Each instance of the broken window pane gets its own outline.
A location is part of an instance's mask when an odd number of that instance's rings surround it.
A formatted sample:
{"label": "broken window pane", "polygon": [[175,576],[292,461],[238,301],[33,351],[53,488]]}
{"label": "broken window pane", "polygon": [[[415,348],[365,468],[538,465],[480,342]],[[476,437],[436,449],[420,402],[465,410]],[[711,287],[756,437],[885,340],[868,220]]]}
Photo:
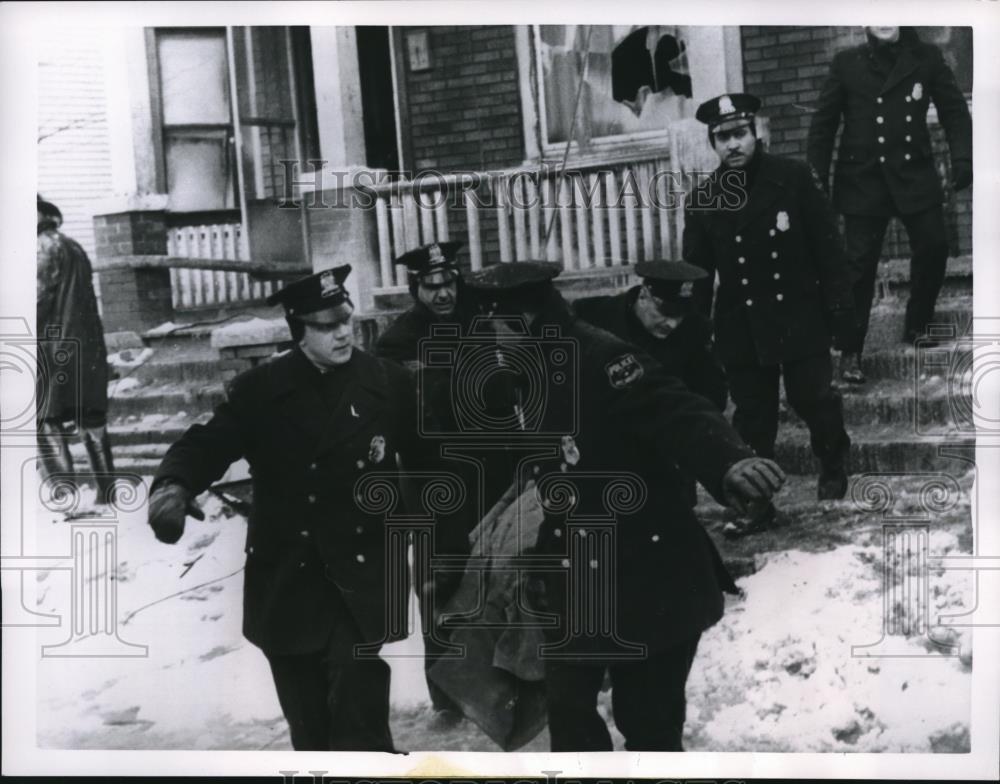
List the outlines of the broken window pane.
{"label": "broken window pane", "polygon": [[167,31],[159,31],[157,36],[163,121],[164,125],[197,124],[228,124],[230,120],[227,58],[224,32],[220,30],[206,31]]}
{"label": "broken window pane", "polygon": [[189,130],[167,129],[164,134],[167,182],[171,212],[182,212],[224,209],[231,209],[238,206],[234,199],[234,167],[230,147],[228,130]]}

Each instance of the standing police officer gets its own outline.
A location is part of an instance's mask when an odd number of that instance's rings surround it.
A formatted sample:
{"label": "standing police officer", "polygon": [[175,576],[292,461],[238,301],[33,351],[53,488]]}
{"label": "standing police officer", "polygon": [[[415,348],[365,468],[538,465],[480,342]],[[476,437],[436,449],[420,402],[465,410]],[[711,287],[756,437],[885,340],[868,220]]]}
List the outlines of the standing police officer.
{"label": "standing police officer", "polygon": [[889,218],[898,215],[907,231],[911,249],[911,292],[906,309],[903,340],[911,345],[933,319],[935,303],[944,278],[948,251],[941,183],[935,168],[927,122],[928,107],[933,100],[950,149],[952,181],[955,191],[968,187],[973,180],[971,118],[966,101],[938,47],[920,41],[912,27],[867,27],[867,43],[836,54],[819,98],[808,136],[807,157],[825,189],[827,185],[835,137],[843,117],[843,126],[833,184],[833,203],[844,216],[846,241],[860,323],[856,336],[845,346],[845,380],[855,383],[865,382],[860,362],[874,294],[877,267]]}
{"label": "standing police officer", "polygon": [[[519,462],[518,469],[537,483],[544,513],[535,548],[537,557],[563,566],[553,571],[539,566],[545,588],[541,607],[559,620],[545,631],[551,648],[543,654],[552,751],[611,751],[613,745],[605,722],[596,709],[605,674],[610,671],[615,722],[629,750],[680,751],[685,712],[685,684],[701,633],[722,617],[724,590],[736,590],[714,546],[679,491],[676,464],[691,472],[721,502],[739,507],[767,501],[785,480],[780,468],[770,460],[755,457],[712,404],[692,392],[645,353],[609,333],[576,318],[551,281],[561,271],[557,263],[526,261],[490,266],[466,278],[511,353],[522,357],[523,383],[510,390],[503,430],[509,426],[511,444],[534,436],[550,446]],[[624,503],[611,522],[613,536],[588,538],[587,530],[608,520],[607,503]],[[642,488],[634,494],[611,491],[632,479]],[[472,384],[487,384],[488,378],[481,372],[472,374]],[[588,629],[586,619],[603,619],[601,629]],[[538,364],[533,373],[524,362],[533,355]],[[473,370],[480,369],[479,358],[472,357]],[[604,590],[592,590],[595,578]]]}
{"label": "standing police officer", "polygon": [[705,269],[710,275],[696,284],[696,295],[705,314],[712,310],[714,276],[720,277],[714,312],[716,346],[727,373],[735,409],[733,424],[757,455],[773,457],[778,427],[779,379],[783,376],[788,403],[808,424],[813,452],[822,464],[817,494],[820,499],[843,498],[847,488],[846,459],[850,442],[843,425],[841,395],[832,387],[831,331],[838,340],[854,331],[850,284],[833,211],[804,163],[763,153],[757,141],[754,117],[761,101],[748,94],[729,94],[702,103],[695,116],[708,126],[709,139],[720,160],[720,167],[689,195],[683,241],[685,259]]}
{"label": "standing police officer", "polygon": [[[149,506],[149,522],[159,540],[172,544],[182,536],[186,513],[197,513],[192,500],[220,478],[231,463],[246,457],[253,476],[253,505],[247,529],[243,632],[247,639],[262,649],[270,664],[278,696],[296,750],[349,750],[394,751],[389,726],[389,667],[373,653],[388,637],[386,620],[390,613],[407,606],[408,583],[387,586],[384,519],[359,507],[354,496],[355,483],[369,472],[396,471],[398,458],[413,451],[415,393],[408,371],[353,347],[352,305],[343,283],[351,267],[343,266],[296,281],[267,300],[283,304],[296,348],[235,378],[209,423],[193,426],[170,448],[156,474]],[[354,650],[358,644],[370,645],[368,657]]]}

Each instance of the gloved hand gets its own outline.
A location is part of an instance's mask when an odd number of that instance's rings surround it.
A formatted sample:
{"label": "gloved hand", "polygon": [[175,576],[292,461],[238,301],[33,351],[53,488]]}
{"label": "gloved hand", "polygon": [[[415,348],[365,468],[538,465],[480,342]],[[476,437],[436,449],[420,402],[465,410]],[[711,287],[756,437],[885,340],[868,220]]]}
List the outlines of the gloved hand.
{"label": "gloved hand", "polygon": [[752,509],[757,509],[770,500],[783,485],[786,479],[784,472],[773,460],[757,457],[750,457],[737,462],[730,467],[723,479],[723,491],[727,502],[738,511],[745,514]]}
{"label": "gloved hand", "polygon": [[973,181],[973,169],[971,160],[957,160],[952,162],[952,183],[955,190],[960,191],[970,186]]}
{"label": "gloved hand", "polygon": [[191,496],[188,490],[182,485],[176,482],[168,482],[159,486],[151,495],[148,507],[148,521],[159,541],[169,544],[174,544],[180,539],[184,531],[186,514],[199,520],[204,520],[204,512]]}
{"label": "gloved hand", "polygon": [[829,315],[834,348],[840,351],[849,350],[855,341],[859,327],[856,312],[853,307],[832,310]]}

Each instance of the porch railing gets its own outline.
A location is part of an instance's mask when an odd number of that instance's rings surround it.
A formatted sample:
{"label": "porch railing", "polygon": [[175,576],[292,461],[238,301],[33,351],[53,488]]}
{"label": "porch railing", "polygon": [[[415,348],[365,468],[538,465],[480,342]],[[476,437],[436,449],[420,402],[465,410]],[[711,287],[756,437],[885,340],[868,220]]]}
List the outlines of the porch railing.
{"label": "porch railing", "polygon": [[[253,280],[247,272],[213,268],[176,267],[171,269],[171,286],[173,307],[182,309],[212,307],[232,303],[245,303],[263,300],[281,285],[281,281]],[[241,223],[180,227],[168,229],[167,256],[188,259],[249,262],[243,250]]]}
{"label": "porch railing", "polygon": [[[674,123],[666,149],[617,161],[557,166],[522,167],[501,172],[442,176],[374,185],[379,258],[375,291],[398,289],[406,284],[405,267],[393,264],[393,258],[425,242],[459,239],[467,244],[472,270],[480,269],[488,252],[503,263],[537,257],[560,262],[566,271],[586,271],[622,267],[653,258],[680,258],[684,220],[684,198],[691,188],[696,173],[712,171],[719,163],[708,144],[704,126],[690,119]],[[758,118],[758,133],[766,144],[768,134],[767,118]]]}

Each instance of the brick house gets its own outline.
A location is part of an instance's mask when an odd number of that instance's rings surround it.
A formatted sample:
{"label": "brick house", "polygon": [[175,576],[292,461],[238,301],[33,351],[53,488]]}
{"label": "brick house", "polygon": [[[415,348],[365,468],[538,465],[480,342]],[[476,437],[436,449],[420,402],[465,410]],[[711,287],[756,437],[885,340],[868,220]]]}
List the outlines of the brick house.
{"label": "brick house", "polygon": [[[177,315],[253,304],[282,280],[305,271],[348,262],[356,269],[350,280],[362,314],[398,307],[405,280],[392,257],[421,242],[447,238],[465,241],[462,261],[470,266],[542,256],[563,262],[567,281],[622,283],[635,260],[679,253],[683,176],[713,168],[715,161],[693,112],[702,100],[722,92],[751,91],[763,98],[762,133],[773,152],[803,157],[810,115],[834,51],[864,40],[860,27],[630,27],[550,26],[136,28],[123,33],[122,66],[130,76],[127,104],[116,119],[133,131],[124,152],[132,180],[126,194],[103,206],[95,224],[108,330],[147,328]],[[940,43],[971,101],[971,28],[922,28],[921,37]],[[971,253],[971,201],[968,192],[949,196],[954,254]],[[887,255],[906,256],[905,240],[890,229]],[[936,129],[937,148],[944,149],[943,133]]]}

